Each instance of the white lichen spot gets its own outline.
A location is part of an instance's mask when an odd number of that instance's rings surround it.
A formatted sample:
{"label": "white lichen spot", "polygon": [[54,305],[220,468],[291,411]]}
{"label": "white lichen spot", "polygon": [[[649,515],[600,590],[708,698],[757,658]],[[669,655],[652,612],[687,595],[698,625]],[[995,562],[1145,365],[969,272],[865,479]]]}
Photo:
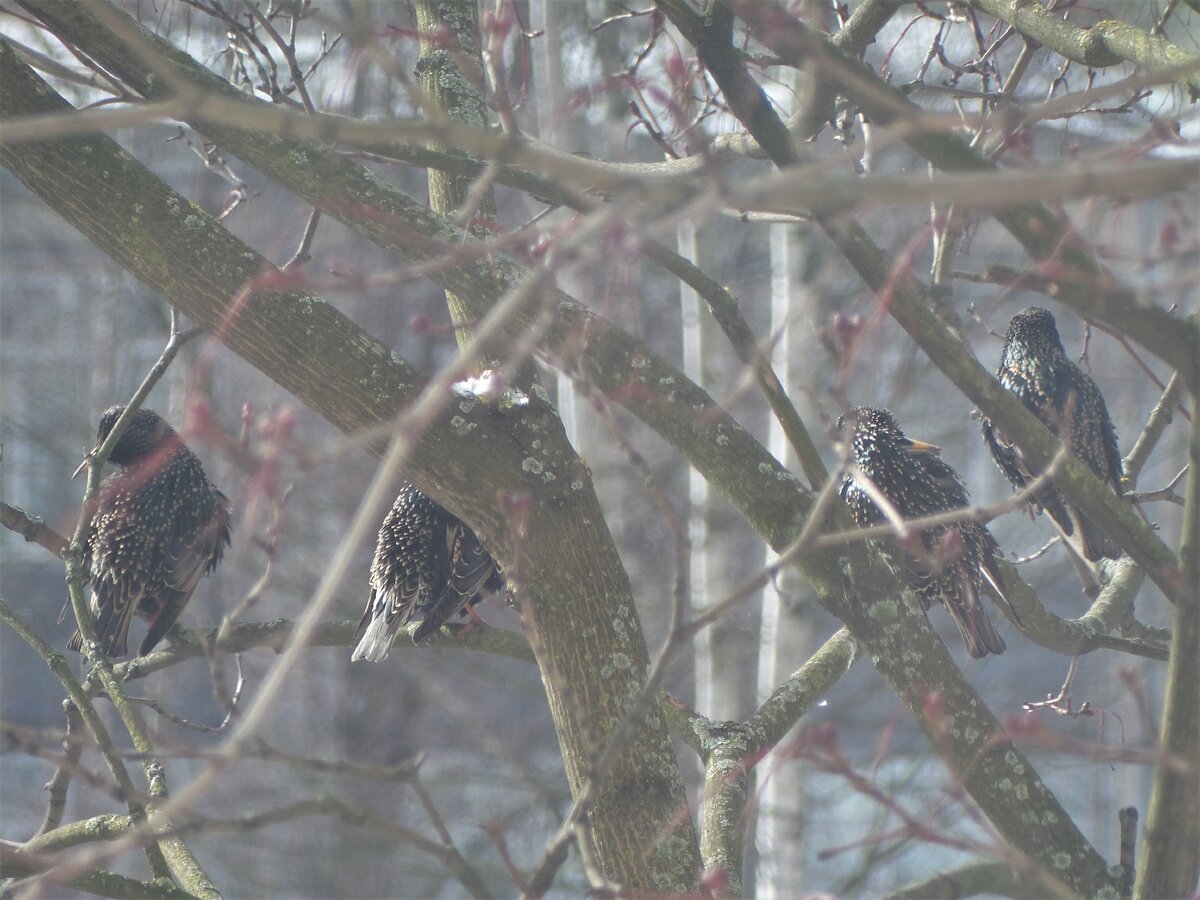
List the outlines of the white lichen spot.
{"label": "white lichen spot", "polygon": [[726,434],[720,432],[719,431],[715,439],[715,441],[718,446],[726,446],[730,443],[730,439]]}
{"label": "white lichen spot", "polygon": [[456,434],[460,436],[464,436],[470,433],[473,429],[477,428],[477,424],[469,421],[457,415],[451,418],[450,423]]}
{"label": "white lichen spot", "polygon": [[1006,763],[1011,766],[1017,765],[1018,761],[1018,757],[1014,750],[1010,750],[1005,753],[1004,759]]}
{"label": "white lichen spot", "polygon": [[1071,857],[1069,853],[1063,852],[1058,852],[1053,855],[1051,859],[1053,866],[1057,869],[1065,871],[1070,868],[1071,862]]}
{"label": "white lichen spot", "polygon": [[549,395],[543,386],[539,383],[536,383],[532,386],[531,391],[538,400],[549,405],[550,401]]}
{"label": "white lichen spot", "polygon": [[523,471],[537,475],[544,471],[544,466],[540,461],[532,457],[527,457],[522,462],[522,467]]}
{"label": "white lichen spot", "polygon": [[634,355],[631,359],[630,366],[635,369],[644,369],[650,367],[650,360],[646,357],[639,355]]}
{"label": "white lichen spot", "polygon": [[615,653],[612,658],[612,665],[619,669],[628,669],[632,668],[632,663],[629,657],[622,653]]}
{"label": "white lichen spot", "polygon": [[579,491],[583,489],[584,485],[582,481],[578,479],[572,481],[570,486],[573,491]]}
{"label": "white lichen spot", "polygon": [[537,450],[542,448],[542,444],[541,440],[534,440],[531,445],[533,449]]}
{"label": "white lichen spot", "polygon": [[455,395],[461,398],[473,398],[493,403],[502,410],[529,406],[529,397],[515,387],[504,388],[498,372],[490,369],[483,372],[479,376],[455,383],[452,388]]}
{"label": "white lichen spot", "polygon": [[521,407],[527,407],[529,404],[529,397],[517,388],[509,388],[500,396],[499,407],[504,410]]}
{"label": "white lichen spot", "polygon": [[673,376],[667,376],[660,379],[660,385],[666,386],[674,384],[675,380]]}
{"label": "white lichen spot", "polygon": [[546,470],[542,475],[542,478],[545,483],[549,483],[555,480],[557,476],[550,470]]}
{"label": "white lichen spot", "polygon": [[772,466],[765,462],[760,462],[757,467],[760,474],[766,475],[770,475],[772,471]]}
{"label": "white lichen spot", "polygon": [[1011,779],[1003,778],[997,784],[1000,790],[1005,792],[1013,790],[1014,784]]}
{"label": "white lichen spot", "polygon": [[1028,800],[1029,796],[1028,786],[1019,783],[1016,787],[1015,794],[1018,800],[1024,801]]}

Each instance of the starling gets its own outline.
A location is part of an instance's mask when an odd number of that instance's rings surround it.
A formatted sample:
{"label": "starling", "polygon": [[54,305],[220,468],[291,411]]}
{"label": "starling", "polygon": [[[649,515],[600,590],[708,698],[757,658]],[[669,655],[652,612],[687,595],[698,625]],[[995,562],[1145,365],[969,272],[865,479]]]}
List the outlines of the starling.
{"label": "starling", "polygon": [[[856,470],[844,478],[840,491],[858,527],[867,527],[888,521],[871,496],[872,491],[883,495],[907,521],[969,506],[968,494],[958,474],[940,458],[937,446],[907,438],[887,410],[859,407],[838,420],[838,429],[851,446]],[[968,518],[921,531],[919,536],[924,552],[918,557],[906,552],[905,577],[926,610],[936,600],[946,607],[962,635],[970,655],[977,658],[1004,652],[1006,643],[994,629],[978,598],[981,584],[986,581],[993,596],[1007,607],[1002,577],[996,567],[998,545],[986,527]]]}
{"label": "starling", "polygon": [[[1071,454],[1081,460],[1121,497],[1122,461],[1118,450],[1116,434],[1101,393],[1092,378],[1069,359],[1060,340],[1053,315],[1045,309],[1030,306],[1010,320],[997,379],[1053,433],[1066,443]],[[1078,534],[1084,555],[1090,561],[1119,557],[1121,550],[1052,484],[1048,484],[1034,496],[1033,505],[1045,511],[1067,537]],[[1019,490],[1037,477],[1039,470],[985,418],[983,422],[983,437],[995,461],[1011,484]]]}
{"label": "starling", "polygon": [[[230,539],[230,502],[208,479],[199,461],[174,430],[155,412],[140,408],[113,449],[108,460],[122,468],[99,486],[85,539],[84,566],[92,587],[91,601],[100,648],[111,658],[127,654],[127,636],[134,612],[148,621],[148,631],[137,653],[146,655],[172,626],[196,588],[202,575],[215,570]],[[125,407],[115,405],[101,416],[96,445],[105,441]],[[67,647],[82,650],[82,636],[77,630]]]}
{"label": "starling", "polygon": [[421,622],[412,635],[414,644],[425,640],[456,614],[477,617],[471,607],[485,597],[503,591],[504,581],[498,565],[469,527],[407,482],[402,488],[379,531],[376,550],[370,573],[370,595],[356,634],[357,645],[351,660],[382,661],[387,655],[399,630],[411,620]]}

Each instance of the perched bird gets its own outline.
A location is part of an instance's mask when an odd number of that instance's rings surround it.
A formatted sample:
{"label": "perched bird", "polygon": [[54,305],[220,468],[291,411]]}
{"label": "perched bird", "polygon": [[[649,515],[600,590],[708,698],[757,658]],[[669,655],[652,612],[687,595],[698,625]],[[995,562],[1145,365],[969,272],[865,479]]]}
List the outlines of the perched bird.
{"label": "perched bird", "polygon": [[[108,458],[122,470],[108,477],[98,490],[85,540],[83,566],[92,586],[91,603],[99,643],[106,656],[125,656],[129,626],[135,613],[148,621],[148,631],[137,653],[146,655],[173,625],[203,576],[216,568],[230,539],[230,501],[208,480],[200,462],[175,431],[155,412],[140,408]],[[125,407],[115,406],[103,412],[98,429],[97,446],[106,439]],[[82,650],[82,635],[77,630],[67,647]]]}
{"label": "perched bird", "polygon": [[[940,458],[937,446],[906,438],[889,411],[860,406],[838,420],[838,429],[850,446],[856,469],[844,478],[840,491],[858,527],[867,527],[888,521],[871,494],[884,497],[906,521],[969,506],[969,496],[958,474]],[[993,627],[978,598],[981,585],[986,582],[995,599],[1009,608],[1003,580],[996,566],[998,545],[986,527],[970,519],[963,520],[922,530],[918,536],[924,551],[919,556],[906,551],[905,577],[926,610],[932,602],[939,601],[948,609],[973,658],[1004,652],[1006,644]]]}
{"label": "perched bird", "polygon": [[[1016,314],[1010,321],[997,377],[1005,388],[1017,397],[1048,429],[1066,443],[1071,454],[1086,463],[1091,470],[1121,496],[1122,463],[1115,431],[1102,396],[1093,379],[1069,359],[1061,343],[1053,315],[1045,309],[1030,307]],[[1047,513],[1067,536],[1078,534],[1084,555],[1090,560],[1119,557],[1121,550],[1050,482],[1035,494],[1033,504]],[[998,466],[1015,489],[1023,489],[1041,471],[985,417],[983,421],[983,438]]]}
{"label": "perched bird", "polygon": [[472,607],[487,596],[503,591],[504,581],[498,565],[469,527],[407,482],[402,488],[379,531],[376,550],[370,574],[370,595],[356,635],[357,644],[351,660],[382,661],[387,655],[398,632],[410,621],[421,622],[412,635],[414,644],[425,640],[455,615],[468,615],[479,621]]}

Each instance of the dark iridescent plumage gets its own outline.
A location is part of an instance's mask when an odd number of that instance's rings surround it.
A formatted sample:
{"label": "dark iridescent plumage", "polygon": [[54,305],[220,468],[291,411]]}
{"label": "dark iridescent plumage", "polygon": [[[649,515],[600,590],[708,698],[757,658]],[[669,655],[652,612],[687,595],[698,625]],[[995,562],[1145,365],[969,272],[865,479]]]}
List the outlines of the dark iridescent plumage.
{"label": "dark iridescent plumage", "polygon": [[[1116,434],[1101,393],[1092,378],[1069,359],[1060,340],[1053,315],[1045,309],[1030,307],[1015,315],[1010,322],[997,378],[1054,434],[1067,442],[1070,451],[1121,496],[1122,461],[1118,450]],[[1035,495],[1034,505],[1044,510],[1067,536],[1078,534],[1084,555],[1092,562],[1103,557],[1117,558],[1121,551],[1053,485],[1049,484]],[[1015,489],[1024,488],[1040,471],[985,418],[983,422],[983,438],[997,464]]]}
{"label": "dark iridescent plumage", "polygon": [[488,595],[502,592],[504,583],[499,567],[469,527],[407,482],[402,488],[380,529],[370,576],[370,595],[356,635],[357,644],[351,659],[378,662],[386,657],[397,634],[410,621],[420,621],[411,638],[416,644],[430,636],[455,615],[466,615],[467,609]]}
{"label": "dark iridescent plumage", "polygon": [[[230,503],[209,481],[198,459],[163,419],[150,410],[140,409],[108,457],[122,469],[100,484],[84,546],[84,566],[92,588],[91,609],[96,618],[97,637],[104,654],[114,657],[126,655],[128,630],[134,614],[148,620],[148,632],[137,653],[145,656],[169,630],[192,595],[202,575],[215,570],[230,539]],[[108,408],[99,422],[97,445],[105,440],[125,407]],[[67,646],[74,651],[82,648],[82,635],[77,631]]]}
{"label": "dark iridescent plumage", "polygon": [[[850,444],[857,471],[845,476],[840,492],[859,528],[887,522],[863,482],[863,478],[887,499],[905,521],[969,506],[969,496],[958,474],[940,458],[936,447],[906,438],[889,411],[859,406],[838,421],[839,431]],[[967,519],[921,531],[920,536],[925,552],[919,557],[906,553],[906,578],[926,610],[933,601],[946,606],[964,639],[970,656],[977,658],[1005,651],[1005,642],[994,629],[978,598],[981,585],[986,581],[993,596],[1007,607],[1003,581],[995,562],[999,547],[986,527]]]}

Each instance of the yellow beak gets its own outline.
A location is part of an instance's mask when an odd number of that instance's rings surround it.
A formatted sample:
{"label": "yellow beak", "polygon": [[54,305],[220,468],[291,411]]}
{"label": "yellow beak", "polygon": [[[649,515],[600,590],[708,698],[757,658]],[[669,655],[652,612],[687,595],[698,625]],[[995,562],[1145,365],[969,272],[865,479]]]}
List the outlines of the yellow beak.
{"label": "yellow beak", "polygon": [[905,438],[905,451],[912,453],[931,453],[935,454],[940,453],[940,447],[917,439]]}

